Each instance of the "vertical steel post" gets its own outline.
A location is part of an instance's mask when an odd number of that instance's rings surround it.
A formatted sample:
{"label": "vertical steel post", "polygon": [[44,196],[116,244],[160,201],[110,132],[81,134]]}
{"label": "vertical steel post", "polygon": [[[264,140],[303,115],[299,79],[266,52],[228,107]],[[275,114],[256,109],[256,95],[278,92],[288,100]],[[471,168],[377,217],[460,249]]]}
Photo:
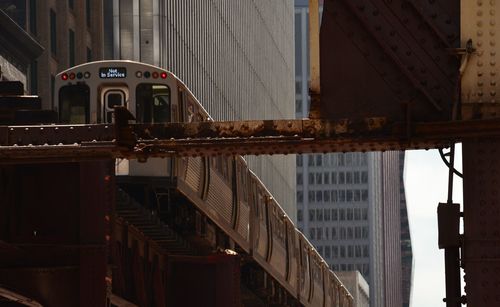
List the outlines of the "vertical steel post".
{"label": "vertical steel post", "polygon": [[310,82],[309,89],[311,97],[310,116],[312,118],[320,118],[320,31],[319,20],[320,16],[319,7],[319,0],[309,0],[309,37],[310,71]]}

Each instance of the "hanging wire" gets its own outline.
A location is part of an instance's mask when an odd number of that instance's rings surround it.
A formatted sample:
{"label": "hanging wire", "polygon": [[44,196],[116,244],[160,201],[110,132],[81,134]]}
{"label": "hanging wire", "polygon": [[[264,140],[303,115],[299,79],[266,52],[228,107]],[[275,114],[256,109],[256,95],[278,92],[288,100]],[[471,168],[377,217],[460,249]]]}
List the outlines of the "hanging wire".
{"label": "hanging wire", "polygon": [[[440,149],[438,149],[440,156],[442,160],[448,168],[451,168],[453,169],[453,173],[461,178],[463,178],[463,174],[454,168],[454,167],[452,168],[452,163],[449,162],[445,157],[451,154],[451,150],[450,149],[450,153],[446,153],[446,155],[441,147]],[[452,157],[453,155],[454,157],[454,146],[456,145],[452,145],[453,151]]]}

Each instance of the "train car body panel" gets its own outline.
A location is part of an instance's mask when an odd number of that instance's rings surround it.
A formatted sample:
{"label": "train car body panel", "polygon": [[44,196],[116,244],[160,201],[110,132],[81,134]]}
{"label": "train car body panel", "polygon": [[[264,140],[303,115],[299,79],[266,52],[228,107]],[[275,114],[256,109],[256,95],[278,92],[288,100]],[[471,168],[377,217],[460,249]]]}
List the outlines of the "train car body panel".
{"label": "train car body panel", "polygon": [[250,203],[250,174],[245,160],[238,155],[235,159],[236,187],[237,198],[236,202],[237,218],[235,228],[239,238],[237,240],[240,246],[248,253],[250,253],[250,220],[251,216]]}
{"label": "train car body panel", "polygon": [[310,260],[310,251],[312,248],[312,246],[302,233],[298,233],[299,243],[299,301],[305,306],[310,306],[311,290]]}
{"label": "train car body panel", "polygon": [[313,249],[310,254],[311,276],[311,306],[319,307],[324,306],[324,287],[322,259],[315,249]]}
{"label": "train car body panel", "polygon": [[268,207],[270,236],[271,242],[270,240],[269,264],[273,274],[278,281],[283,285],[287,285],[287,258],[285,221],[286,216],[283,210],[273,198],[268,198]]}
{"label": "train car body panel", "polygon": [[252,256],[262,265],[267,266],[268,256],[270,246],[268,227],[268,220],[267,199],[269,196],[266,191],[262,186],[260,181],[255,174],[251,173],[251,184],[253,200],[252,209],[252,243]]}

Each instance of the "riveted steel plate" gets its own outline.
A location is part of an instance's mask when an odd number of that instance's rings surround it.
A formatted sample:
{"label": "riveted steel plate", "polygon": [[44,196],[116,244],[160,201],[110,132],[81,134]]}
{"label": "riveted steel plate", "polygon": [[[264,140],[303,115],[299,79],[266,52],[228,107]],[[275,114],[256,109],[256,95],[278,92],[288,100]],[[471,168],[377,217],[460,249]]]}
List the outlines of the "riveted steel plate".
{"label": "riveted steel plate", "polygon": [[[469,41],[469,51],[471,52],[462,66],[463,73],[462,82],[462,93],[461,97],[464,105],[464,117],[471,117],[498,116],[497,111],[485,109],[491,109],[492,104],[496,104],[500,101],[498,96],[499,88],[498,82],[499,64],[497,64],[498,54],[497,56],[500,31],[499,19],[500,1],[490,0],[465,0],[460,2],[462,6],[461,13],[461,38],[462,46],[466,47]],[[480,104],[480,106],[474,106],[474,111],[471,111],[472,106],[466,105],[469,104]]]}
{"label": "riveted steel plate", "polygon": [[500,153],[500,138],[486,138],[476,141],[468,141],[463,143],[464,191],[464,248],[462,255],[464,265],[466,286],[465,287],[468,306],[500,306],[500,294],[499,289],[500,279],[500,164],[498,157]]}
{"label": "riveted steel plate", "polygon": [[311,118],[318,114],[319,118],[338,119],[344,118],[355,119],[367,117],[384,117],[394,121],[430,121],[450,119],[453,102],[458,99],[458,58],[451,53],[449,49],[459,47],[460,1],[396,0],[391,1],[377,0],[329,0],[324,2],[324,8],[320,35],[321,79],[321,95],[317,110],[311,109]]}

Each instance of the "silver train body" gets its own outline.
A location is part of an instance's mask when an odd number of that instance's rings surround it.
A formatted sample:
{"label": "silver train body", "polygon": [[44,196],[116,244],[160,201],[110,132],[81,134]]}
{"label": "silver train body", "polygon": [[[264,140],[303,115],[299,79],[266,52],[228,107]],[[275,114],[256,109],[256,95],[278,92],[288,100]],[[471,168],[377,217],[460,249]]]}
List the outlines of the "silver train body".
{"label": "silver train body", "polygon": [[[175,179],[176,189],[187,198],[249,255],[283,287],[305,306],[328,306],[343,307],[353,305],[351,296],[315,249],[293,223],[256,175],[251,171],[242,156],[228,157],[217,156],[202,158],[152,158],[145,163],[123,160],[117,162],[117,175],[139,177],[167,177]],[[112,110],[115,105],[126,106],[139,122],[146,123],[211,121],[210,116],[185,85],[169,71],[146,64],[129,61],[100,61],[80,65],[62,72],[56,76],[55,89],[56,98],[54,107],[58,112],[62,123],[75,124],[112,122]]]}

